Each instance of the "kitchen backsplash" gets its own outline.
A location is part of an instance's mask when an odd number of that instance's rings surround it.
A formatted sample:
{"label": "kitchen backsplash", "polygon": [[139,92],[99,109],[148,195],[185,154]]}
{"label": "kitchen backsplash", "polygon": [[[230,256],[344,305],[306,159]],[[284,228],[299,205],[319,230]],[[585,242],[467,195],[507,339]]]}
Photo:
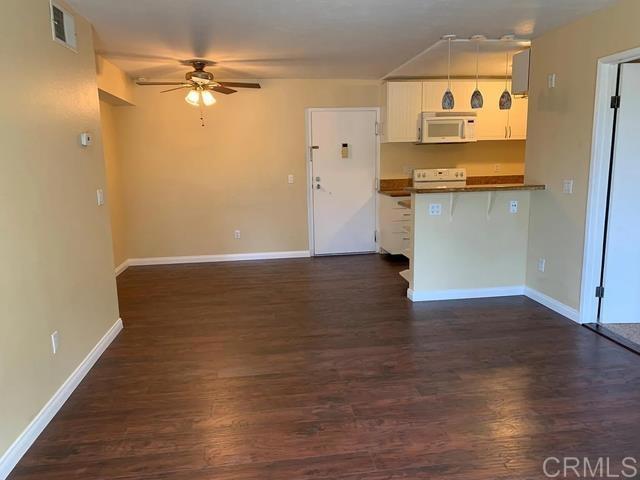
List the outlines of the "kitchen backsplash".
{"label": "kitchen backsplash", "polygon": [[415,168],[466,168],[468,176],[524,175],[525,141],[483,141],[475,143],[459,144],[416,145],[408,143],[381,143],[380,178],[403,178],[411,176],[411,170]]}

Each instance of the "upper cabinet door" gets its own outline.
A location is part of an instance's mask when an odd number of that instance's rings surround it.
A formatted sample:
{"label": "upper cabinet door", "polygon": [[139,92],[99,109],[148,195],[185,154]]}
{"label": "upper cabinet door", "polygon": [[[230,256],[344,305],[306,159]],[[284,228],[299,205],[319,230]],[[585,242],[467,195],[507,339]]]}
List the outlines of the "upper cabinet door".
{"label": "upper cabinet door", "polygon": [[501,80],[480,80],[479,87],[484,99],[483,109],[474,110],[477,112],[478,124],[476,130],[478,140],[508,140],[508,130],[509,116],[507,110],[500,110],[499,105],[499,100],[505,88],[505,83]]}
{"label": "upper cabinet door", "polygon": [[527,126],[528,104],[528,99],[520,97],[513,97],[512,107],[509,113],[509,139],[514,140],[525,140],[527,137]]}
{"label": "upper cabinet door", "polygon": [[[447,80],[431,80],[423,82],[423,96],[422,111],[443,111],[442,106],[442,99],[444,94],[447,89],[448,84]],[[454,107],[453,111],[458,112],[467,112],[471,111],[470,100],[472,94],[475,87],[475,83],[468,80],[451,80],[451,89],[454,96]]]}
{"label": "upper cabinet door", "polygon": [[418,132],[422,102],[422,82],[388,82],[386,85],[386,125],[382,126],[385,132],[385,141],[390,142],[416,142],[418,138]]}

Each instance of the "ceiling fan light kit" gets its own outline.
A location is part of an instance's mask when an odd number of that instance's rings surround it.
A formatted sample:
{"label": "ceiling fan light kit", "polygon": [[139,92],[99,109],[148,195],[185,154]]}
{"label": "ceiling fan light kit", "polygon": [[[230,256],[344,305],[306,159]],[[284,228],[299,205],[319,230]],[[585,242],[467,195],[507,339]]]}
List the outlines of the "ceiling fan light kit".
{"label": "ceiling fan light kit", "polygon": [[240,88],[250,88],[257,89],[261,88],[260,84],[247,82],[218,82],[214,80],[214,75],[210,72],[206,71],[205,67],[215,65],[215,62],[198,59],[193,60],[187,60],[181,63],[187,65],[192,65],[193,71],[185,73],[185,81],[178,82],[174,81],[150,81],[140,78],[136,81],[137,85],[144,86],[173,86],[173,88],[161,91],[162,93],[184,89],[190,89],[184,100],[189,104],[197,107],[210,106],[214,105],[217,101],[212,92],[228,95],[238,91],[229,87]]}

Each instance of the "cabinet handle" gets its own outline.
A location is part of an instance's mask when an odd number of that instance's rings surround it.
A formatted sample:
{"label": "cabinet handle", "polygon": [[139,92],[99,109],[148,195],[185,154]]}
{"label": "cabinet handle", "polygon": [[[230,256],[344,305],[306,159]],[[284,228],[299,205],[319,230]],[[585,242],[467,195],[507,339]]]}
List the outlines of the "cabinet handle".
{"label": "cabinet handle", "polygon": [[504,137],[505,139],[508,138],[508,130],[506,125],[505,128],[505,135]]}
{"label": "cabinet handle", "polygon": [[509,126],[509,138],[513,137],[512,136],[512,128],[513,127]]}
{"label": "cabinet handle", "polygon": [[417,141],[420,142],[421,140],[421,128],[419,127],[417,131]]}

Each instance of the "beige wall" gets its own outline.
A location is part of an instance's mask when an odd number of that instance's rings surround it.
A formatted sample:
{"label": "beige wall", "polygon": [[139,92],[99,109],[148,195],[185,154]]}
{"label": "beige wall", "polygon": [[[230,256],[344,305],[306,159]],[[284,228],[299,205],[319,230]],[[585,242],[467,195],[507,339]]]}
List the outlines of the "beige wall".
{"label": "beige wall", "polygon": [[[406,168],[434,168],[455,167],[467,169],[467,174],[473,176],[508,175],[524,175],[525,141],[481,141],[475,143],[461,144],[416,145],[409,143],[387,143],[381,145],[381,157],[380,178],[402,178],[410,176]],[[499,163],[499,172],[494,168]]]}
{"label": "beige wall", "polygon": [[114,267],[121,265],[127,258],[125,232],[125,220],[126,210],[123,200],[122,185],[123,181],[120,152],[116,130],[116,120],[115,110],[128,107],[118,107],[102,100],[100,100],[100,118],[106,175],[107,201],[109,205],[113,246]]}
{"label": "beige wall", "polygon": [[[636,0],[624,0],[610,8],[548,33],[533,41],[526,163],[526,181],[545,183],[549,188],[548,192],[534,196],[532,203],[528,254],[527,285],[573,308],[579,307],[586,208],[591,147],[597,59],[604,56],[640,46],[640,30],[637,25],[640,14],[640,3]],[[574,195],[562,195],[562,179],[575,179]],[[552,73],[557,74],[557,89],[547,89],[547,76]],[[538,273],[536,265],[539,257],[547,258],[545,273]]]}
{"label": "beige wall", "polygon": [[[122,154],[123,200],[126,206],[126,230],[127,252],[130,258],[277,251],[308,250],[306,190],[305,107],[321,107],[378,106],[379,84],[373,81],[327,80],[262,80],[262,90],[244,90],[229,96],[217,95],[218,104],[205,110],[205,127],[200,126],[199,111],[184,101],[184,92],[159,93],[160,87],[136,87],[136,107],[116,108],[117,132]],[[287,174],[295,174],[295,184],[287,184]],[[241,230],[242,239],[234,240],[235,229]]]}
{"label": "beige wall", "polygon": [[[2,13],[11,21],[4,22],[0,54],[0,144],[3,150],[0,159],[0,337],[0,455],[6,450],[118,318],[108,209],[96,206],[96,188],[105,184],[91,26],[81,18],[77,19],[79,53],[75,53],[52,41],[48,0],[5,0]],[[79,146],[78,133],[89,130],[95,134],[94,146],[84,149]],[[60,333],[60,350],[54,357],[51,352],[50,335],[55,329]]]}
{"label": "beige wall", "polygon": [[134,105],[134,100],[135,84],[131,78],[122,70],[112,63],[100,56],[96,54],[96,64],[97,84],[99,91],[99,95],[102,100],[115,105]]}

